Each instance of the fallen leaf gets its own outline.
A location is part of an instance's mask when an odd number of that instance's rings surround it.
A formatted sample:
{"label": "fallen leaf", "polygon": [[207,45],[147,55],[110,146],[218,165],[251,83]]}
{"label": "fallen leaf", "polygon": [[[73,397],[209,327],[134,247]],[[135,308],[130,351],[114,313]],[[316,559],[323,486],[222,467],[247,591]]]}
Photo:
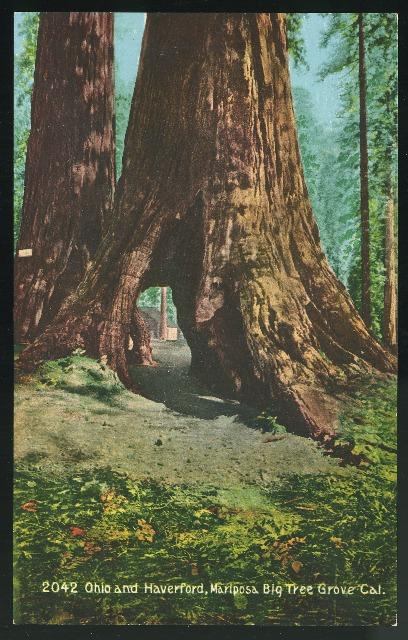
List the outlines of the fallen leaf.
{"label": "fallen leaf", "polygon": [[98,552],[102,550],[103,549],[99,546],[91,542],[87,541],[84,546],[84,551],[89,555],[93,555]]}
{"label": "fallen leaf", "polygon": [[305,543],[305,537],[300,537],[296,536],[296,537],[291,538],[286,541],[286,545],[290,546],[288,547],[293,546],[297,544],[304,543]]}
{"label": "fallen leaf", "polygon": [[82,529],[78,527],[70,527],[71,532],[72,536],[77,537],[81,537],[85,535],[85,531]]}
{"label": "fallen leaf", "polygon": [[21,384],[28,384],[33,381],[33,377],[29,375],[21,375],[23,374],[16,376],[16,382],[20,383]]}
{"label": "fallen leaf", "polygon": [[293,561],[291,565],[292,568],[295,573],[299,573],[303,566],[303,564],[299,561]]}
{"label": "fallen leaf", "polygon": [[37,504],[38,504],[36,500],[31,500],[21,505],[21,509],[22,509],[28,512],[36,512],[37,510]]}
{"label": "fallen leaf", "polygon": [[331,536],[330,539],[330,540],[336,547],[337,548],[341,548],[345,544],[340,537]]}
{"label": "fallen leaf", "polygon": [[100,501],[105,502],[109,502],[113,500],[116,496],[116,492],[113,490],[109,490],[100,495]]}
{"label": "fallen leaf", "polygon": [[149,542],[153,542],[154,537],[156,533],[152,526],[143,519],[139,519],[137,522],[139,527],[135,534],[138,540],[143,541]]}

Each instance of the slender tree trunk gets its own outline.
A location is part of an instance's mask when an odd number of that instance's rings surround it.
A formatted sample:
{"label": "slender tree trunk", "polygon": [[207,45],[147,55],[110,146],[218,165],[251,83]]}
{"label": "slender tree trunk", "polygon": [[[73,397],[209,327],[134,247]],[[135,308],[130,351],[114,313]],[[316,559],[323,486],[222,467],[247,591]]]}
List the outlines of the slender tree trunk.
{"label": "slender tree trunk", "polygon": [[396,263],[395,240],[394,217],[394,202],[391,178],[388,179],[388,199],[386,207],[385,232],[385,271],[384,304],[383,335],[384,342],[391,351],[396,351],[397,341],[397,306]]}
{"label": "slender tree trunk", "polygon": [[32,105],[31,130],[28,143],[25,176],[25,188],[21,227],[15,266],[15,333],[17,341],[31,341],[55,316],[63,299],[77,286],[94,256],[111,213],[114,185],[113,17],[113,13],[101,12],[44,12],[40,17]]}
{"label": "slender tree trunk", "polygon": [[160,318],[160,323],[159,336],[161,340],[167,340],[167,287],[161,287],[161,295]]}
{"label": "slender tree trunk", "polygon": [[366,97],[367,93],[366,80],[365,45],[365,28],[363,15],[361,12],[358,17],[359,35],[359,85],[360,107],[360,204],[361,226],[361,309],[362,317],[365,322],[367,327],[370,328],[372,320],[371,315],[371,286],[370,263],[370,231],[369,208],[368,161],[367,124],[367,116]]}
{"label": "slender tree trunk", "polygon": [[42,359],[60,357],[79,345],[91,356],[107,355],[108,362],[126,384],[131,384],[126,353],[134,305],[139,293],[150,286],[171,286],[179,323],[192,351],[192,371],[216,391],[230,393],[253,404],[272,407],[279,420],[293,431],[321,436],[334,431],[338,412],[338,394],[358,375],[372,371],[372,365],[385,372],[395,371],[395,359],[372,338],[342,284],[337,280],[322,251],[306,188],[296,134],[289,77],[284,14],[226,13],[162,14],[148,15],[126,140],[122,175],[117,187],[112,225],[76,294],[67,300],[56,321],[20,356],[20,366],[30,369]]}

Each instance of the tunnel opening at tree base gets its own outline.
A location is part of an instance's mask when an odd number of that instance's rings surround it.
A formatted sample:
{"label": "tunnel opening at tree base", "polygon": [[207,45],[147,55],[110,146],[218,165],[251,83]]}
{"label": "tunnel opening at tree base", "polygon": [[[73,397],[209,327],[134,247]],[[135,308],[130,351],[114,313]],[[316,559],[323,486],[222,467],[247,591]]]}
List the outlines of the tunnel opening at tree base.
{"label": "tunnel opening at tree base", "polygon": [[[192,359],[191,349],[177,321],[177,310],[173,300],[173,292],[170,286],[155,286],[144,289],[137,301],[137,308],[141,315],[148,330],[153,361],[153,365],[147,366],[143,364],[134,363],[129,366],[130,374],[139,393],[148,399],[165,405],[165,407],[182,415],[201,420],[223,420],[238,419],[248,426],[254,426],[259,410],[239,401],[233,394],[221,393],[219,389],[212,389],[211,385],[197,377],[191,367]],[[166,338],[163,337],[163,324],[166,325]]]}
{"label": "tunnel opening at tree base", "polygon": [[153,361],[153,365],[135,364],[129,366],[131,376],[139,392],[147,399],[164,404],[166,408],[185,416],[206,420],[222,419],[247,413],[249,408],[243,408],[238,400],[214,395],[207,385],[201,382],[191,371],[191,349],[177,322],[177,310],[173,301],[173,292],[170,286],[157,286],[144,289],[137,301],[137,307],[143,318],[145,325],[148,330]]}
{"label": "tunnel opening at tree base", "polygon": [[151,340],[180,341],[185,343],[185,339],[177,322],[177,311],[173,301],[172,292],[171,288],[166,285],[161,287],[150,287],[142,292],[137,302],[137,305],[150,332]]}

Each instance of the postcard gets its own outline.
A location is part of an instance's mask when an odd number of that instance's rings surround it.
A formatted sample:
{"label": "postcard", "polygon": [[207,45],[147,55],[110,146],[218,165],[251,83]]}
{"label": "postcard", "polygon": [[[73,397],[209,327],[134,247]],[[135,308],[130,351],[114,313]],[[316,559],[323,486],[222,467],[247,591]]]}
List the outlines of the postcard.
{"label": "postcard", "polygon": [[397,173],[397,13],[133,13],[129,12],[15,12],[14,167],[15,278],[14,287],[15,372],[14,462],[14,622],[18,625],[169,625],[395,626],[396,622],[396,573]]}

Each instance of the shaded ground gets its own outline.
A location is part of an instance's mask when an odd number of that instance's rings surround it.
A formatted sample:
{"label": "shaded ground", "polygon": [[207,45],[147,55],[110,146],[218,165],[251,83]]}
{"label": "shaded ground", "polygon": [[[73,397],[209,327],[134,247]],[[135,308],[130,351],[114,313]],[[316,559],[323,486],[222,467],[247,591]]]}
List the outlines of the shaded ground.
{"label": "shaded ground", "polygon": [[252,485],[265,485],[273,478],[290,474],[308,474],[333,471],[344,473],[335,460],[324,455],[314,441],[289,434],[281,441],[267,442],[265,434],[249,426],[254,411],[235,402],[214,397],[188,376],[189,350],[185,344],[155,341],[154,355],[159,364],[158,368],[135,367],[133,372],[135,380],[146,397],[124,392],[113,399],[88,394],[78,385],[62,389],[38,385],[33,382],[16,386],[15,435],[15,453],[17,460],[57,471],[108,466],[117,471],[123,471],[135,478],[149,477],[173,483],[196,483],[217,486],[220,490]]}

